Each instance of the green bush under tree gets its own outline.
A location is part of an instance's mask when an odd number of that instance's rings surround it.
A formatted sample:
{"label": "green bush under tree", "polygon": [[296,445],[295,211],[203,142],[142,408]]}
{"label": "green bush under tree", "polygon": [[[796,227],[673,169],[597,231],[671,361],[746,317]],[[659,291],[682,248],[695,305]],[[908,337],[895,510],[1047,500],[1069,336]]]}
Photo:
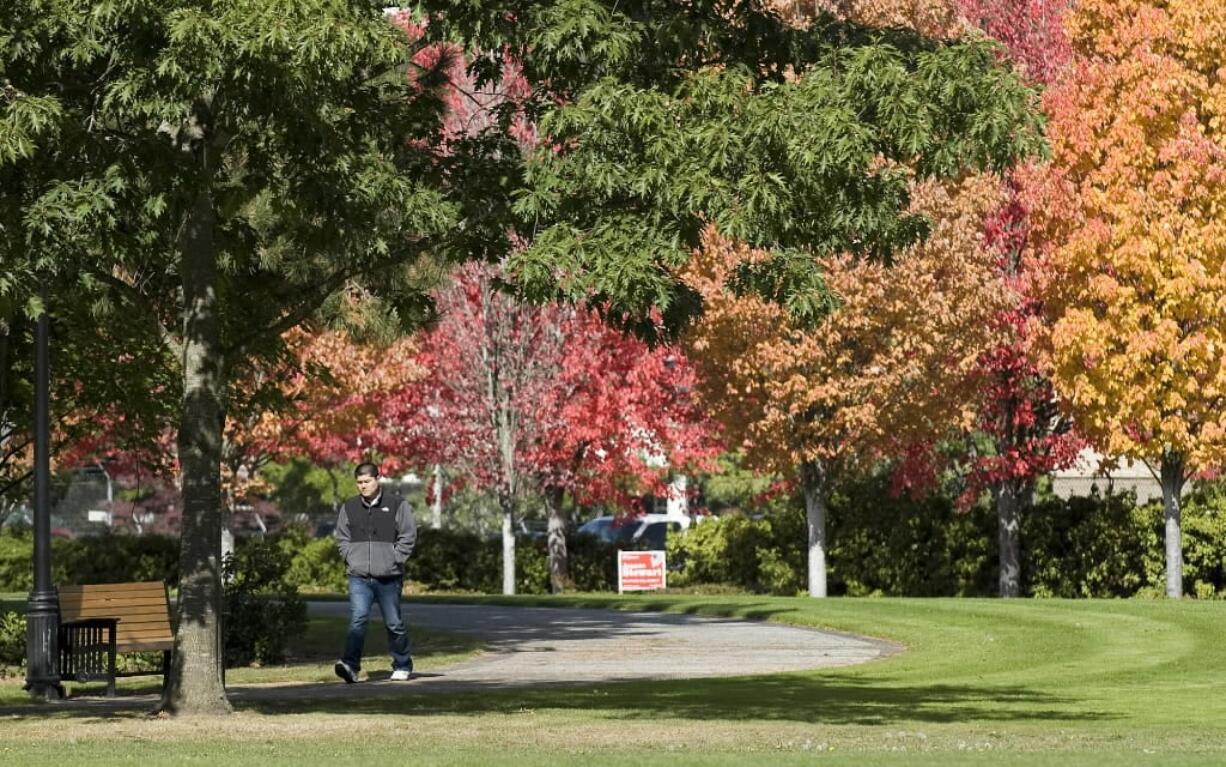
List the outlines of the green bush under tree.
{"label": "green bush under tree", "polygon": [[[829,583],[831,594],[909,596],[994,596],[997,582],[995,518],[986,499],[966,512],[955,511],[951,492],[917,500],[890,497],[880,477],[847,485],[831,498]],[[1164,577],[1161,509],[1157,503],[1138,505],[1130,494],[1061,499],[1045,493],[1022,517],[1023,594],[1036,597],[1105,598],[1160,595]],[[785,495],[738,513],[710,518],[669,539],[670,586],[697,590],[724,589],[790,595],[804,591],[806,526],[799,499]],[[331,537],[314,538],[305,527],[292,526],[274,537],[240,540],[227,593],[229,658],[232,662],[276,662],[278,637],[293,625],[297,592],[345,592],[345,570]],[[53,572],[57,584],[158,580],[177,584],[177,541],[163,536],[104,535],[92,538],[53,541]],[[466,531],[422,529],[406,575],[417,591],[496,593],[501,590],[501,540]],[[1184,500],[1184,576],[1189,595],[1204,598],[1226,597],[1226,484],[1203,483]],[[573,580],[578,591],[610,591],[616,588],[616,546],[572,533],[568,540]],[[0,535],[0,591],[24,592],[30,589],[32,539],[27,533]],[[517,591],[527,594],[549,594],[548,557],[545,538],[524,536],[517,541]]]}
{"label": "green bush under tree", "polygon": [[[919,500],[889,497],[881,479],[870,479],[844,488],[830,500],[830,594],[898,596],[994,597],[997,580],[995,519],[986,499],[965,512],[956,511],[951,496],[939,495]],[[1131,494],[1062,499],[1047,494],[1022,516],[1023,595],[1038,597],[1105,598],[1161,595],[1164,578],[1161,507],[1157,502],[1138,506]],[[670,585],[689,588],[719,584],[754,592],[793,595],[805,589],[805,519],[799,498],[782,497],[760,507],[755,514],[728,516],[706,521],[669,541],[670,560],[683,563],[679,572],[670,577]],[[1226,491],[1221,484],[1206,483],[1184,500],[1184,576],[1189,595],[1204,598],[1226,598]]]}
{"label": "green bush under tree", "polygon": [[224,654],[226,667],[279,664],[285,661],[289,639],[305,630],[307,619],[306,605],[299,595],[298,588],[287,579],[292,566],[292,556],[274,540],[253,538],[243,540],[225,560],[224,619]]}

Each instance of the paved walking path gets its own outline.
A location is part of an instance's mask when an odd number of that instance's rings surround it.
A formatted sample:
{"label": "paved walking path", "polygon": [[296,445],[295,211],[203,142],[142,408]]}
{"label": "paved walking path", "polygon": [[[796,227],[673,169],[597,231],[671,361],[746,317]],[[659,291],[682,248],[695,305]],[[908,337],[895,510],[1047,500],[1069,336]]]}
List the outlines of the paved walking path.
{"label": "paved walking path", "polygon": [[[899,645],[879,640],[762,622],[662,613],[632,613],[612,610],[427,604],[407,603],[403,610],[409,625],[478,636],[487,643],[487,651],[472,661],[432,673],[416,675],[411,684],[376,682],[365,685],[365,689],[471,690],[523,686],[543,686],[601,682],[753,675],[849,665],[868,661],[899,651]],[[346,617],[349,605],[339,602],[314,602],[309,605],[311,615]],[[251,697],[264,697],[268,688],[249,688]],[[337,695],[358,686],[330,685]]]}

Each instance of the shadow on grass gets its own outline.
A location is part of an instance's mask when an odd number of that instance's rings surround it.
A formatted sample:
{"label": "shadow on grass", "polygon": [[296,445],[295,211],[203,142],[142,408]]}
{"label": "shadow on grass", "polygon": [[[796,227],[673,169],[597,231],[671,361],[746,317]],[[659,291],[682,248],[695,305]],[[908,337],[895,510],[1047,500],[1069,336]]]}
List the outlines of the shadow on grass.
{"label": "shadow on grass", "polygon": [[[610,610],[608,603],[572,601],[563,609],[555,605],[485,600],[481,603],[463,604],[406,603],[404,610],[410,625],[478,636],[492,650],[514,649],[526,642],[549,640],[573,640],[648,637],[658,634],[660,627],[678,627],[701,623],[723,622],[741,624],[745,618],[764,621],[786,609],[759,607],[752,604],[728,605],[707,604],[690,609],[661,612],[663,605],[636,604],[632,610]],[[634,621],[626,612],[650,614],[644,621]],[[513,605],[513,610],[494,610],[489,607]],[[744,618],[731,618],[734,611]]]}
{"label": "shadow on grass", "polygon": [[[886,677],[846,679],[826,675],[792,674],[750,678],[572,685],[567,687],[514,689],[472,681],[448,688],[445,672],[421,675],[421,681],[400,684],[385,682],[350,687],[337,683],[234,689],[231,697],[237,709],[265,714],[394,715],[402,716],[515,714],[546,709],[588,711],[605,720],[639,721],[666,718],[705,721],[772,721],[838,725],[899,725],[909,723],[999,723],[1022,722],[1076,723],[1111,721],[1119,716],[1087,708],[1081,700],[1038,692],[1022,687],[962,686],[952,685],[902,686]],[[70,706],[24,706],[21,711],[0,709],[0,713],[71,719],[100,719],[131,716],[133,711],[151,708],[147,700],[132,699],[106,703],[97,699]]]}
{"label": "shadow on grass", "polygon": [[678,602],[678,597],[684,599],[686,595],[674,595],[672,599],[663,600],[594,593],[562,596],[521,596],[430,594],[414,596],[406,602],[406,609],[412,609],[414,604],[431,605],[463,605],[484,606],[495,605],[522,608],[536,607],[568,610],[577,609],[664,614],[674,614],[759,620],[767,620],[778,614],[794,612],[794,608],[743,601],[726,602],[700,601],[690,603]]}

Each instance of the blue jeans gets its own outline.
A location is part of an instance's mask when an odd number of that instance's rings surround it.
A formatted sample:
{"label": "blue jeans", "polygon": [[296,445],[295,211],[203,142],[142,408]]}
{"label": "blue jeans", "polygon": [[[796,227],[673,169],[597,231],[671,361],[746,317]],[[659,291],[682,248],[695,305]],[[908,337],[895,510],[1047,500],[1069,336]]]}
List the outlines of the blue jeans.
{"label": "blue jeans", "polygon": [[372,606],[377,600],[385,624],[394,670],[412,670],[409,639],[406,625],[401,615],[400,600],[403,582],[403,577],[377,578],[350,575],[348,581],[350,612],[350,621],[342,659],[355,673],[360,670],[367,625]]}

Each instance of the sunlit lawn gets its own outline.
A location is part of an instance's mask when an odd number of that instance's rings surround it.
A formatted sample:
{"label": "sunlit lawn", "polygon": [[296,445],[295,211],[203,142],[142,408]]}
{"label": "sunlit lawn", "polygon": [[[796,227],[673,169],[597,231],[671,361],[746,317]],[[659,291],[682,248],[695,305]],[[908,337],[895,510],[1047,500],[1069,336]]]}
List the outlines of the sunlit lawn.
{"label": "sunlit lawn", "polygon": [[512,603],[662,609],[780,621],[891,638],[906,645],[907,651],[882,661],[851,668],[747,678],[592,685],[559,689],[510,689],[460,694],[424,688],[411,694],[311,700],[291,699],[246,704],[218,730],[216,722],[147,720],[131,713],[105,718],[93,712],[39,709],[37,715],[1,720],[0,762],[60,761],[180,763],[208,759],[234,764],[285,763],[370,764],[399,754],[416,765],[607,764],[937,764],[1029,765],[1226,764],[1226,604],[1217,602],[784,599],[747,596],[588,597],[515,599]]}

